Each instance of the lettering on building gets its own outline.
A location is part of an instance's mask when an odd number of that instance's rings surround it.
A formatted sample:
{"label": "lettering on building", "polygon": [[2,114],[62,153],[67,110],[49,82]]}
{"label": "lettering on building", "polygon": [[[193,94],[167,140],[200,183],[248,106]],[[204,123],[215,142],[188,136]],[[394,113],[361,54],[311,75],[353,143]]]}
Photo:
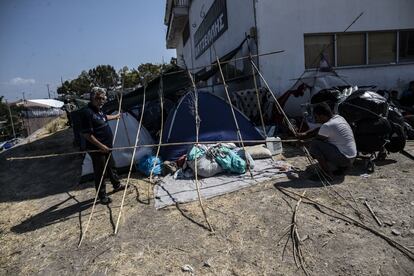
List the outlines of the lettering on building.
{"label": "lettering on building", "polygon": [[227,30],[228,26],[227,17],[226,0],[216,0],[210,8],[207,13],[202,22],[197,30],[194,35],[195,49],[195,55],[197,59],[200,56]]}

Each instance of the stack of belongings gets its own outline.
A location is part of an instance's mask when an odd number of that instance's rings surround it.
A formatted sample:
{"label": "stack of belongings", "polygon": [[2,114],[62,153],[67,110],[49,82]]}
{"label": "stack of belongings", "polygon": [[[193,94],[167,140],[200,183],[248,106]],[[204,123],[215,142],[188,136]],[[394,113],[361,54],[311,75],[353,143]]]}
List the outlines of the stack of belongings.
{"label": "stack of belongings", "polygon": [[217,143],[215,144],[198,144],[190,147],[187,152],[175,161],[164,161],[162,164],[162,175],[165,176],[169,174],[174,175],[174,179],[193,179],[195,175],[196,165],[197,163],[197,176],[204,178],[208,178],[220,174],[236,174],[241,175],[255,168],[255,159],[267,159],[272,158],[272,152],[263,144],[252,146],[246,146],[245,150],[236,146],[234,143]]}
{"label": "stack of belongings", "polygon": [[239,174],[244,174],[248,168],[253,169],[254,167],[254,162],[251,156],[242,149],[236,147],[235,143],[221,143],[217,144],[196,145],[191,148],[187,155],[187,164],[195,174],[195,168],[197,165],[197,174],[202,177],[210,177],[223,172]]}
{"label": "stack of belongings", "polygon": [[345,99],[339,106],[338,113],[346,119],[353,129],[358,151],[365,153],[371,153],[377,151],[382,151],[385,149],[390,152],[398,152],[404,149],[406,141],[406,136],[403,124],[404,120],[401,113],[396,109],[390,106],[385,98],[375,92],[359,90],[355,92]]}
{"label": "stack of belongings", "polygon": [[377,152],[398,152],[404,149],[407,138],[404,127],[404,119],[401,113],[394,107],[390,105],[384,97],[375,92],[363,90],[358,90],[349,95],[342,93],[338,94],[338,90],[324,90],[321,94],[317,93],[312,98],[311,103],[314,104],[321,102],[327,102],[340,115],[345,118],[350,125],[353,131],[357,147],[358,152],[369,154]]}

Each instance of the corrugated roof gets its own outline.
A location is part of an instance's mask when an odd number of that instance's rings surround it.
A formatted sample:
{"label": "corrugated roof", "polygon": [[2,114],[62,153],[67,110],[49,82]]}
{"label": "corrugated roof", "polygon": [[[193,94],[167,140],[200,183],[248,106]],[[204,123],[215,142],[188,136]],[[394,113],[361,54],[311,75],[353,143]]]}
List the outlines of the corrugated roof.
{"label": "corrugated roof", "polygon": [[61,101],[60,101],[53,99],[32,99],[30,100],[26,100],[29,102],[42,105],[45,106],[57,108],[60,108],[65,104]]}

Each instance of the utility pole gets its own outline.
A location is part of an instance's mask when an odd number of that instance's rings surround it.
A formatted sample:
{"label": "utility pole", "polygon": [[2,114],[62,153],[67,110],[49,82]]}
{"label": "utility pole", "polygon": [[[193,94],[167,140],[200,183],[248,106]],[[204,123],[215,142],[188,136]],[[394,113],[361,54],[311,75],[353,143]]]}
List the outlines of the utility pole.
{"label": "utility pole", "polygon": [[48,96],[49,100],[50,99],[50,95],[49,84],[45,85],[47,86]]}
{"label": "utility pole", "polygon": [[16,138],[16,135],[14,126],[13,119],[11,111],[10,106],[7,101],[6,99],[6,104],[8,107],[9,114],[12,128],[13,133],[13,137]]}

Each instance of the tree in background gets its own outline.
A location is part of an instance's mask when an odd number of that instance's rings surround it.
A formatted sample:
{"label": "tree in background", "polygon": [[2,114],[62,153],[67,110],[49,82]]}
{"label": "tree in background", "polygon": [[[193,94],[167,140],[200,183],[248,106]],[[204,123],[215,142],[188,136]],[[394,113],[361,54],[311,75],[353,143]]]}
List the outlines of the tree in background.
{"label": "tree in background", "polygon": [[102,87],[110,90],[116,87],[120,80],[123,84],[124,88],[132,88],[139,85],[144,85],[144,81],[147,83],[158,77],[162,69],[167,70],[172,64],[159,64],[145,63],[138,66],[137,69],[129,69],[126,65],[117,73],[112,65],[99,65],[88,71],[82,71],[80,75],[76,79],[69,81],[65,81],[61,86],[57,88],[57,93],[60,95],[75,95],[80,96],[90,91],[91,87],[96,86]]}
{"label": "tree in background", "polygon": [[82,71],[80,75],[75,79],[70,81],[65,81],[61,86],[57,88],[57,93],[60,95],[75,95],[80,96],[84,94],[85,93],[89,93],[92,86],[92,81],[87,71]]}
{"label": "tree in background", "polygon": [[119,72],[119,76],[123,84],[124,88],[131,88],[141,84],[141,77],[138,71],[135,69],[130,70],[127,66],[124,66]]}
{"label": "tree in background", "polygon": [[78,95],[82,95],[85,93],[89,93],[92,85],[92,81],[90,76],[87,71],[82,71],[80,75],[75,79],[71,81],[70,88],[74,93]]}
{"label": "tree in background", "polygon": [[67,94],[71,94],[71,83],[68,81],[64,81],[66,82],[63,82],[61,86],[57,88],[57,94],[62,95]]}
{"label": "tree in background", "polygon": [[113,66],[109,65],[100,65],[90,70],[89,70],[88,74],[93,85],[96,86],[102,87],[108,89],[112,88],[116,86],[119,79],[119,77]]}
{"label": "tree in background", "polygon": [[143,82],[147,82],[148,83],[160,75],[162,66],[164,65],[160,64],[145,63],[138,66],[137,70],[141,77]]}
{"label": "tree in background", "polygon": [[[5,141],[13,138],[13,130],[10,116],[8,104],[4,101],[4,97],[0,95],[0,141]],[[22,121],[20,117],[21,108],[14,105],[13,104],[10,108],[13,120],[13,124],[16,136],[20,136],[23,131],[23,125]]]}

